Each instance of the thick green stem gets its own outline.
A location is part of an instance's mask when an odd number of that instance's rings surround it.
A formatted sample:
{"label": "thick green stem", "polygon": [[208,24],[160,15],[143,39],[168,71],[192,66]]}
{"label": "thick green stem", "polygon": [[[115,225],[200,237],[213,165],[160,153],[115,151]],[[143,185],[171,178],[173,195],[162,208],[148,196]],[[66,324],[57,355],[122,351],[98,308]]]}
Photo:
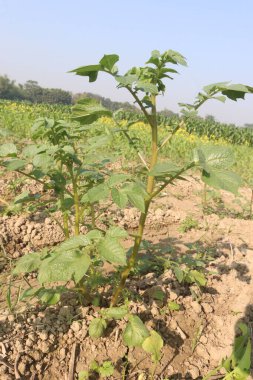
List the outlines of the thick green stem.
{"label": "thick green stem", "polygon": [[78,190],[77,177],[74,176],[73,169],[74,168],[70,167],[69,170],[73,187],[73,194],[75,213],[75,223],[74,232],[76,236],[79,235],[80,219],[80,212],[79,197]]}
{"label": "thick green stem", "polygon": [[203,211],[204,213],[207,206],[207,187],[206,183],[204,183],[203,190],[203,199],[202,201]]}
{"label": "thick green stem", "polygon": [[61,193],[60,195],[60,199],[62,211],[63,219],[63,230],[66,238],[69,238],[69,226],[68,222],[69,222],[68,218],[68,214],[67,213],[65,209],[64,211],[64,193]]}
{"label": "thick green stem", "polygon": [[90,207],[91,212],[92,228],[95,229],[96,227],[96,222],[95,211],[94,204],[91,204]]}
{"label": "thick green stem", "polygon": [[68,239],[70,235],[69,234],[68,216],[66,212],[64,212],[63,215],[63,227],[66,239],[67,237]]}
{"label": "thick green stem", "polygon": [[[148,176],[147,185],[146,189],[149,196],[145,201],[145,212],[140,215],[138,231],[134,241],[134,244],[131,256],[129,258],[127,266],[121,274],[120,282],[113,295],[111,302],[111,306],[116,305],[117,301],[125,286],[126,281],[131,271],[134,267],[137,260],[138,255],[142,239],[149,208],[152,199],[151,195],[154,189],[155,183],[155,176]],[[158,135],[156,113],[156,97],[151,95],[152,107],[152,113],[149,118],[151,129],[152,127],[152,153],[150,165],[150,169],[151,171],[157,162],[158,148]]]}

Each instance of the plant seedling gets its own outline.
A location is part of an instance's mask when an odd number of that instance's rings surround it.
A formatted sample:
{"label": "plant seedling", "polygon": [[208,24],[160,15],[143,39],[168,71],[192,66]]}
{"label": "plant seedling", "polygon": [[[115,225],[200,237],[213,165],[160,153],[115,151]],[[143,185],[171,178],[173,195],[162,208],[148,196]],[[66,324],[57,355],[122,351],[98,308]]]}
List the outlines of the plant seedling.
{"label": "plant seedling", "polygon": [[179,229],[180,232],[184,233],[191,230],[191,229],[195,229],[198,228],[199,224],[198,221],[191,216],[187,216],[181,223]]}

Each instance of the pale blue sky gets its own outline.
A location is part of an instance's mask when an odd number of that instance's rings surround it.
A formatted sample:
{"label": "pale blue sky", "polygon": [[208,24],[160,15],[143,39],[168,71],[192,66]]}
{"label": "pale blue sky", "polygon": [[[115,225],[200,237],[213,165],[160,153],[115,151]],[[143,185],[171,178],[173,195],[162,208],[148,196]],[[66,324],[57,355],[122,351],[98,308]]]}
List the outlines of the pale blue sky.
{"label": "pale blue sky", "polygon": [[[247,0],[135,0],[120,1],[112,0],[102,1],[70,0],[0,0],[0,75],[5,74],[21,83],[29,79],[37,80],[41,86],[62,88],[75,92],[88,91],[101,94],[114,100],[132,100],[125,91],[115,89],[113,80],[102,75],[95,84],[89,84],[86,78],[75,76],[66,72],[81,65],[94,64],[106,53],[116,53],[120,55],[119,69],[123,72],[133,65],[142,65],[149,56],[150,52],[155,49],[162,51],[169,49],[177,50],[187,58],[189,68],[179,68],[181,74],[172,81],[168,81],[166,95],[159,99],[160,108],[167,108],[178,111],[177,102],[190,102],[204,85],[219,81],[231,80],[236,83],[253,85],[253,0]],[[224,105],[219,103],[211,102],[200,111],[201,115],[213,114],[218,120],[240,124],[253,123],[253,95],[249,95],[246,101],[228,102]]]}

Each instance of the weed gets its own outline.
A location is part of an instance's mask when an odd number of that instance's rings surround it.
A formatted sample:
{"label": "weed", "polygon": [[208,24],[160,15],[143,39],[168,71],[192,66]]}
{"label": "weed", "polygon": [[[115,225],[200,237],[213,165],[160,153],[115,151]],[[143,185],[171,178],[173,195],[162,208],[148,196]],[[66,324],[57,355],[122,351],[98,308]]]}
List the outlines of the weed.
{"label": "weed", "polygon": [[179,232],[184,233],[190,231],[192,229],[196,229],[200,226],[199,225],[198,221],[191,216],[188,216],[180,223]]}
{"label": "weed", "polygon": [[88,380],[92,374],[97,373],[101,378],[105,378],[110,376],[113,375],[114,371],[114,367],[111,361],[105,361],[100,365],[94,360],[90,365],[88,371],[84,370],[79,372],[78,376],[78,380]]}

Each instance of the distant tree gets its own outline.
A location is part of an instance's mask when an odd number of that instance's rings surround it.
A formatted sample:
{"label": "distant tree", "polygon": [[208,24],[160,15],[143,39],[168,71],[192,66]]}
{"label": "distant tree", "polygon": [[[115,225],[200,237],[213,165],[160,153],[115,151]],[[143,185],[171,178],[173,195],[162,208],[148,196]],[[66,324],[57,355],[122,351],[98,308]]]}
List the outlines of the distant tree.
{"label": "distant tree", "polygon": [[70,92],[59,89],[52,89],[46,88],[44,89],[43,90],[42,97],[42,101],[43,103],[56,104],[63,104],[68,105],[72,103],[72,96]]}
{"label": "distant tree", "polygon": [[206,115],[205,118],[205,120],[209,121],[214,122],[216,121],[214,116],[212,115]]}
{"label": "distant tree", "polygon": [[6,75],[4,76],[0,76],[0,98],[4,99],[15,100],[19,100],[23,99],[22,87],[16,85],[14,80],[10,80]]}
{"label": "distant tree", "polygon": [[178,116],[178,114],[173,112],[173,111],[170,110],[166,108],[165,108],[157,113],[159,114],[157,115],[166,116],[164,117]]}
{"label": "distant tree", "polygon": [[32,80],[28,80],[23,86],[23,88],[25,99],[34,103],[41,103],[42,101],[43,90],[42,87],[39,86],[37,81]]}
{"label": "distant tree", "polygon": [[23,89],[26,100],[28,100],[34,103],[40,103],[59,104],[57,103],[64,104],[71,104],[72,102],[72,97],[71,93],[60,89],[58,89],[42,88],[38,83],[37,81],[29,80],[24,84]]}
{"label": "distant tree", "polygon": [[245,123],[244,126],[246,128],[253,128],[253,123]]}

